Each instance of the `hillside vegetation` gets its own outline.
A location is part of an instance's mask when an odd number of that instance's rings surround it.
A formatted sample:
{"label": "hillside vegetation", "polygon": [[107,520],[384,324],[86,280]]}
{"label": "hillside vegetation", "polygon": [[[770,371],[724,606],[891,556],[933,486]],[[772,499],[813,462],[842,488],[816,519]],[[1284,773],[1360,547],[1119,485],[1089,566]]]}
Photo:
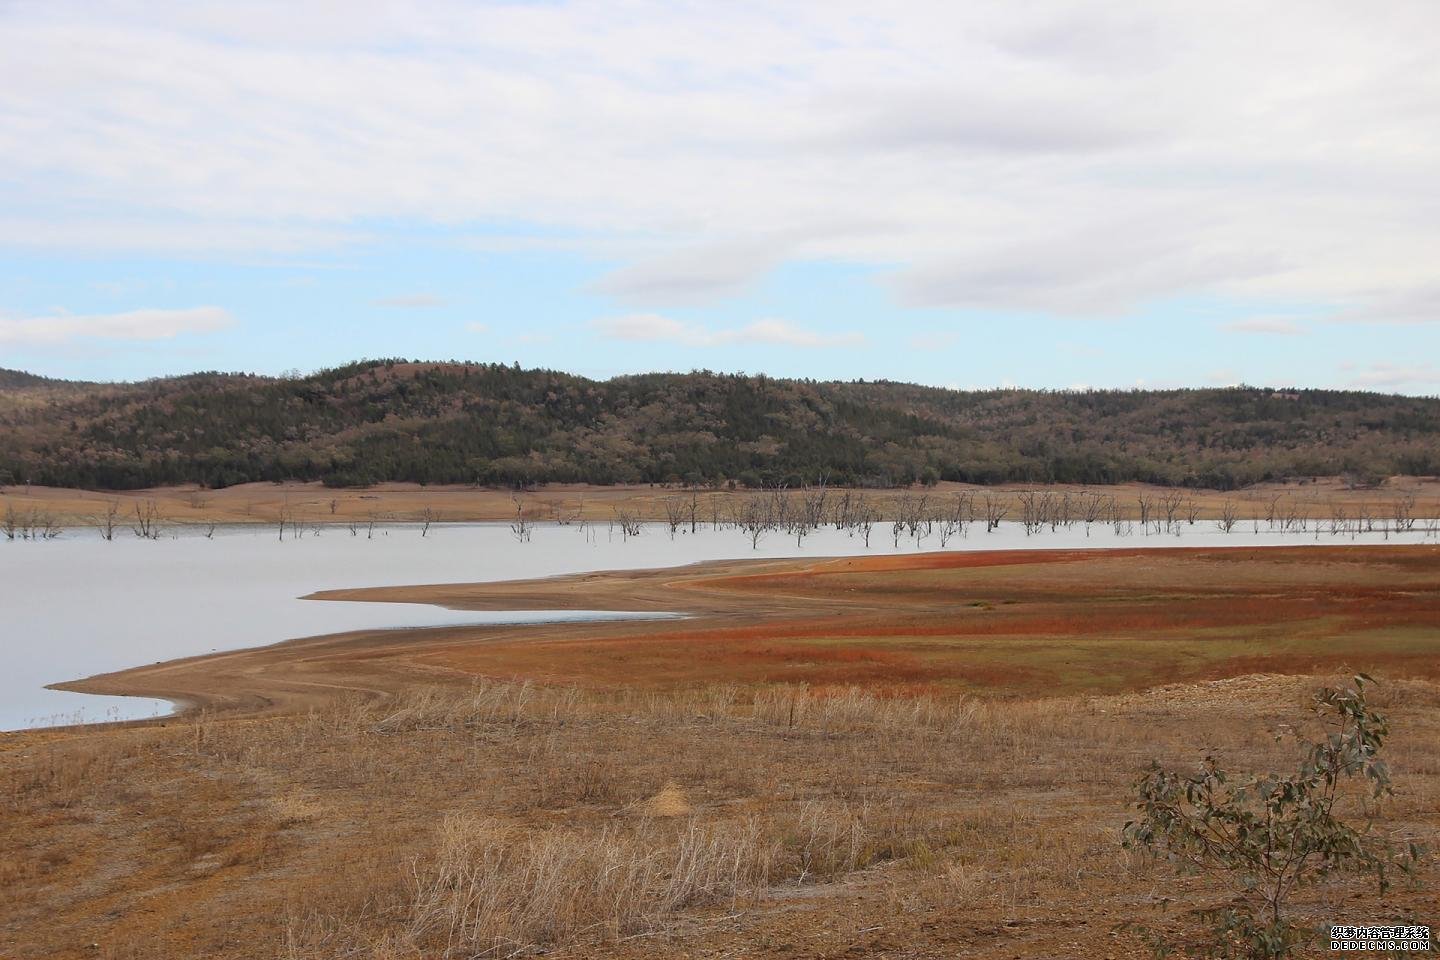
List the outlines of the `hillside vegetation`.
{"label": "hillside vegetation", "polygon": [[825,477],[832,483],[883,486],[929,481],[1110,483],[1136,481],[1227,489],[1287,477],[1353,475],[1360,479],[1440,473],[1440,400],[1349,391],[1256,389],[1053,392],[1026,390],[955,391],[889,382],[823,382],[701,372],[620,377],[605,381],[499,364],[364,361],[298,378],[206,373],[127,384],[71,384],[0,369],[0,481],[116,490],[192,482],[219,488],[247,481],[320,480],[339,487],[385,481],[514,485],[548,482],[793,484]]}

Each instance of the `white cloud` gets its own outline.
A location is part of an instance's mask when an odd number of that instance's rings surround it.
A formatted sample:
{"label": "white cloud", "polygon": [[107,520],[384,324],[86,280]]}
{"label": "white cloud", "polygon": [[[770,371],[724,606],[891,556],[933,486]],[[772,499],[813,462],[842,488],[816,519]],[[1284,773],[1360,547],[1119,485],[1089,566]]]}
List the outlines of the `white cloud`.
{"label": "white cloud", "polygon": [[414,293],[384,297],[372,301],[372,305],[387,308],[410,309],[420,309],[444,306],[447,302],[444,298],[428,293]]}
{"label": "white cloud", "polygon": [[1219,0],[1206,4],[980,0],[964,3],[685,4],[648,0],[615,3],[290,3],[260,0],[242,5],[56,1],[6,6],[0,28],[0,200],[4,246],[56,250],[289,251],[338,246],[384,235],[382,224],[436,224],[475,244],[549,246],[624,254],[599,289],[628,303],[657,304],[729,296],[791,259],[885,266],[905,303],[1112,316],[1154,299],[1201,295],[1358,306],[1350,320],[1431,319],[1424,296],[1440,252],[1440,220],[1422,200],[1440,191],[1440,74],[1429,69],[1440,4],[1398,0],[1382,16],[1345,0]]}
{"label": "white cloud", "polygon": [[646,313],[603,319],[592,324],[605,338],[621,341],[674,343],[694,347],[760,344],[806,348],[823,348],[858,346],[864,343],[864,336],[854,332],[827,334],[799,327],[784,320],[761,319],[739,328],[713,330],[694,324],[689,324],[658,314]]}
{"label": "white cloud", "polygon": [[649,258],[611,273],[596,285],[597,291],[631,302],[660,304],[697,302],[740,293],[756,278],[779,264],[783,258],[783,247],[769,239],[709,244]]}
{"label": "white cloud", "polygon": [[1330,319],[1348,323],[1396,323],[1403,324],[1430,323],[1440,321],[1440,285],[1429,283],[1413,287],[1370,294],[1360,297],[1348,307],[1340,311]]}
{"label": "white cloud", "polygon": [[1284,316],[1257,316],[1222,325],[1223,330],[1240,333],[1294,336],[1306,335],[1309,331],[1295,320]]}
{"label": "white cloud", "polygon": [[1350,377],[1348,385],[1360,389],[1387,389],[1399,391],[1433,393],[1440,392],[1440,368],[1430,363],[1406,364],[1394,364],[1386,362],[1379,362],[1360,368]]}
{"label": "white cloud", "polygon": [[611,339],[636,342],[665,341],[685,342],[702,333],[676,320],[657,314],[645,313],[598,320],[594,325],[603,335]]}
{"label": "white cloud", "polygon": [[108,314],[75,315],[67,314],[7,319],[0,316],[0,343],[15,345],[57,345],[88,339],[147,341],[169,339],[185,334],[214,332],[233,326],[235,321],[227,310],[212,305],[185,309],[144,309]]}
{"label": "white cloud", "polygon": [[465,325],[466,332],[477,334],[488,334],[491,330],[490,326],[482,322],[470,322]]}

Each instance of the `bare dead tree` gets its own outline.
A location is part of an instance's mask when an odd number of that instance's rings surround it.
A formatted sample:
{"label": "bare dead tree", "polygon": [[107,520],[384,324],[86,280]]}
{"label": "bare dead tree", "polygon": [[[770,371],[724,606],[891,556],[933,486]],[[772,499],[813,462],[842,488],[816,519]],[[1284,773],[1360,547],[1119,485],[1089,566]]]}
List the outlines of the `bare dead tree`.
{"label": "bare dead tree", "polygon": [[55,515],[48,510],[37,513],[32,524],[33,539],[51,540],[59,537],[63,531],[63,527]]}
{"label": "bare dead tree", "polygon": [[1003,499],[993,494],[987,493],[984,498],[986,522],[986,532],[988,533],[998,529],[1000,524],[1009,511],[1008,503]]}
{"label": "bare dead tree", "polygon": [[105,513],[97,519],[97,525],[102,539],[106,541],[113,541],[118,519],[120,504],[115,500],[109,500],[106,505]]}
{"label": "bare dead tree", "polygon": [[685,508],[685,502],[677,497],[668,497],[662,503],[665,513],[669,536],[673,540],[679,526],[684,522]]}
{"label": "bare dead tree", "polygon": [[1066,492],[1059,498],[1049,495],[1051,507],[1050,522],[1052,532],[1058,527],[1070,528],[1074,522],[1075,503],[1070,493]]}
{"label": "bare dead tree", "polygon": [[1412,531],[1416,521],[1414,514],[1416,499],[1415,495],[1411,494],[1391,502],[1391,514],[1394,524],[1394,532],[1401,533]]}
{"label": "bare dead tree", "polygon": [[1089,537],[1092,525],[1098,521],[1103,514],[1105,501],[1101,495],[1087,490],[1081,497],[1080,511],[1087,537]]}
{"label": "bare dead tree", "polygon": [[782,483],[777,483],[774,487],[770,488],[768,509],[771,522],[778,529],[788,528],[790,523],[791,501],[787,485]]}
{"label": "bare dead tree", "polygon": [[803,487],[801,493],[801,522],[806,526],[813,529],[819,527],[824,521],[825,511],[828,495],[826,478],[822,477],[817,485]]}
{"label": "bare dead tree", "polygon": [[1227,499],[1222,503],[1220,517],[1217,521],[1217,526],[1222,532],[1229,534],[1236,525],[1238,518],[1238,508],[1233,500]]}
{"label": "bare dead tree", "polygon": [[627,539],[632,536],[637,536],[641,533],[642,527],[640,519],[631,511],[616,506],[612,508],[615,515],[615,520],[621,528],[623,537]]}
{"label": "bare dead tree", "polygon": [[4,516],[0,521],[0,530],[5,536],[8,541],[14,541],[18,536],[21,524],[20,516],[12,504],[7,502]]}
{"label": "bare dead tree", "polygon": [[774,513],[774,501],[768,498],[751,496],[746,498],[737,517],[737,523],[752,541],[752,550],[757,549],[759,540],[771,529],[778,525]]}
{"label": "bare dead tree", "polygon": [[1160,498],[1161,511],[1164,517],[1166,531],[1170,532],[1178,528],[1177,516],[1183,501],[1183,494],[1177,491],[1169,491]]}
{"label": "bare dead tree", "polygon": [[1106,500],[1105,515],[1113,530],[1114,536],[1128,536],[1133,530],[1133,524],[1127,519],[1116,495],[1109,495]]}
{"label": "bare dead tree", "polygon": [[966,528],[975,519],[974,502],[974,495],[970,492],[960,492],[955,495],[950,515],[950,519],[955,523],[957,531],[962,537],[966,534]]}
{"label": "bare dead tree", "polygon": [[856,510],[854,522],[855,527],[862,535],[866,549],[869,549],[871,533],[876,519],[875,509],[867,504],[863,504]]}
{"label": "bare dead tree", "polygon": [[1272,496],[1267,505],[1265,515],[1265,519],[1268,527],[1273,529],[1278,521],[1282,516],[1279,511],[1279,505],[1281,498],[1280,493]]}
{"label": "bare dead tree", "polygon": [[1023,528],[1027,536],[1038,531],[1043,524],[1042,515],[1044,506],[1037,492],[1033,490],[1028,490],[1019,492],[1020,517]]}
{"label": "bare dead tree", "polygon": [[843,490],[835,500],[832,515],[832,521],[836,530],[847,529],[851,524],[852,494],[850,490]]}
{"label": "bare dead tree", "polygon": [[524,543],[529,542],[531,538],[531,521],[525,514],[525,506],[519,499],[512,497],[512,501],[515,505],[516,513],[510,524],[511,535],[517,542]]}
{"label": "bare dead tree", "polygon": [[132,525],[132,530],[137,537],[144,539],[159,539],[159,522],[160,514],[158,506],[154,500],[147,500],[142,503],[136,503],[135,508],[136,519]]}
{"label": "bare dead tree", "polygon": [[426,537],[431,526],[437,519],[438,515],[435,510],[428,504],[421,510],[421,530],[422,538]]}
{"label": "bare dead tree", "polygon": [[1185,499],[1184,504],[1184,514],[1187,524],[1193,526],[1197,521],[1200,510],[1200,508],[1195,498],[1191,496]]}
{"label": "bare dead tree", "polygon": [[1144,493],[1137,494],[1137,502],[1139,518],[1142,528],[1142,532],[1148,534],[1151,515],[1154,505],[1154,501],[1151,495]]}
{"label": "bare dead tree", "polygon": [[1332,536],[1338,535],[1348,530],[1348,514],[1344,504],[1337,502],[1332,502],[1330,506],[1329,531]]}

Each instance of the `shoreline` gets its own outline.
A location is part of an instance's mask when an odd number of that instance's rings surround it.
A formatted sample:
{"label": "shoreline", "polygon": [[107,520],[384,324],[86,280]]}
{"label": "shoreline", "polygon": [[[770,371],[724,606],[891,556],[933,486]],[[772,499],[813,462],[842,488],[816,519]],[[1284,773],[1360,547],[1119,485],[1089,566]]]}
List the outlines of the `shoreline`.
{"label": "shoreline", "polygon": [[[631,679],[636,684],[666,686],[689,675],[676,664],[698,654],[692,638],[772,637],[774,643],[833,643],[831,633],[881,636],[896,619],[915,624],[918,637],[953,626],[958,642],[965,639],[964,619],[982,601],[966,600],[976,578],[998,589],[1025,582],[1037,570],[1051,577],[1089,568],[1143,579],[1158,570],[1250,565],[1268,572],[1296,566],[1318,582],[1304,591],[1317,608],[1329,602],[1342,611],[1350,589],[1329,570],[1338,556],[1350,563],[1407,564],[1425,571],[1440,570],[1440,545],[1275,545],[1262,550],[1219,546],[1138,546],[1080,549],[1033,549],[956,551],[878,556],[715,561],[649,570],[591,572],[530,580],[353,588],[320,591],[304,599],[412,603],[475,611],[576,610],[671,614],[665,619],[576,620],[364,630],[292,639],[265,646],[210,653],[115,671],[52,685],[72,692],[145,697],[176,702],[177,711],[165,717],[121,722],[126,725],[157,723],[202,712],[234,717],[258,717],[303,711],[345,696],[384,697],[426,685],[457,686],[484,677],[603,685],[614,670],[603,658],[660,656],[667,674],[649,677],[637,666]],[[958,596],[906,596],[901,603],[885,591],[855,587],[846,596],[814,589],[836,575],[900,581],[938,576],[954,579]],[[1264,586],[1215,589],[1213,602],[1247,603]],[[1186,576],[1167,587],[1190,599],[1195,589]],[[1106,683],[1084,679],[1075,689],[1108,690]],[[1312,599],[1323,580],[1326,601]],[[794,590],[775,590],[776,583],[795,584]]]}
{"label": "shoreline", "polygon": [[[706,524],[749,500],[775,496],[774,490],[729,490],[641,485],[555,485],[519,490],[453,485],[383,484],[368,488],[328,488],[319,483],[249,483],[216,490],[185,486],[126,491],[103,491],[11,485],[0,488],[0,507],[42,512],[69,526],[101,526],[110,521],[119,530],[128,530],[138,509],[155,510],[158,523],[208,525],[213,524],[274,525],[281,521],[309,524],[412,522],[510,522],[520,513],[531,522],[612,521],[622,514],[638,520],[665,521],[675,510]],[[1375,488],[1353,488],[1336,478],[1261,484],[1234,491],[1127,483],[1114,485],[1008,484],[989,486],[942,482],[931,488],[826,488],[832,503],[846,495],[862,499],[888,519],[904,501],[925,497],[935,507],[967,494],[977,506],[989,496],[1003,505],[1011,519],[1021,511],[1020,495],[1030,491],[1057,496],[1113,498],[1124,519],[1139,519],[1138,499],[1179,495],[1198,520],[1218,520],[1229,504],[1245,523],[1271,509],[1272,500],[1307,513],[1311,520],[1321,520],[1337,504],[1353,519],[1357,509],[1369,510],[1376,519],[1386,519],[1395,503],[1408,501],[1412,516],[1440,517],[1440,477],[1396,477]],[[797,503],[806,491],[786,490],[783,496]]]}

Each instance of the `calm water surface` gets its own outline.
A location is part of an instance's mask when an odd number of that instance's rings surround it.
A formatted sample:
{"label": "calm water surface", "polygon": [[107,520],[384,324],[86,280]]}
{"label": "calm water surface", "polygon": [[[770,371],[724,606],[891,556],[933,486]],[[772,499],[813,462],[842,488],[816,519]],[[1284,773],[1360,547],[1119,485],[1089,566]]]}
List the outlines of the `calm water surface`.
{"label": "calm water surface", "polygon": [[[810,533],[798,546],[794,537],[770,532],[753,551],[748,537],[734,529],[670,535],[664,525],[649,524],[640,536],[627,538],[604,525],[535,525],[529,542],[517,543],[506,524],[436,525],[423,538],[416,526],[395,525],[352,536],[343,526],[279,542],[273,528],[223,527],[209,540],[196,530],[172,529],[159,541],[139,540],[127,530],[108,543],[89,530],[74,530],[51,542],[0,542],[0,731],[46,724],[141,718],[170,711],[167,701],[95,696],[44,689],[45,685],[151,662],[348,630],[514,622],[620,616],[624,614],[537,611],[504,613],[453,611],[427,605],[300,600],[306,593],[335,588],[523,579],[589,571],[664,567],[717,559],[899,553],[940,550],[937,536],[893,544],[888,523],[874,527],[868,551],[859,536],[827,528]],[[1185,546],[1240,546],[1327,543],[1435,542],[1435,534],[1418,530],[1405,537],[1256,533],[1246,527],[1225,535],[1203,521],[1177,535],[1121,536],[1098,524],[1087,536],[1082,526],[1027,536],[1017,523],[986,534],[983,523],[948,541],[949,550],[1088,547]]]}

